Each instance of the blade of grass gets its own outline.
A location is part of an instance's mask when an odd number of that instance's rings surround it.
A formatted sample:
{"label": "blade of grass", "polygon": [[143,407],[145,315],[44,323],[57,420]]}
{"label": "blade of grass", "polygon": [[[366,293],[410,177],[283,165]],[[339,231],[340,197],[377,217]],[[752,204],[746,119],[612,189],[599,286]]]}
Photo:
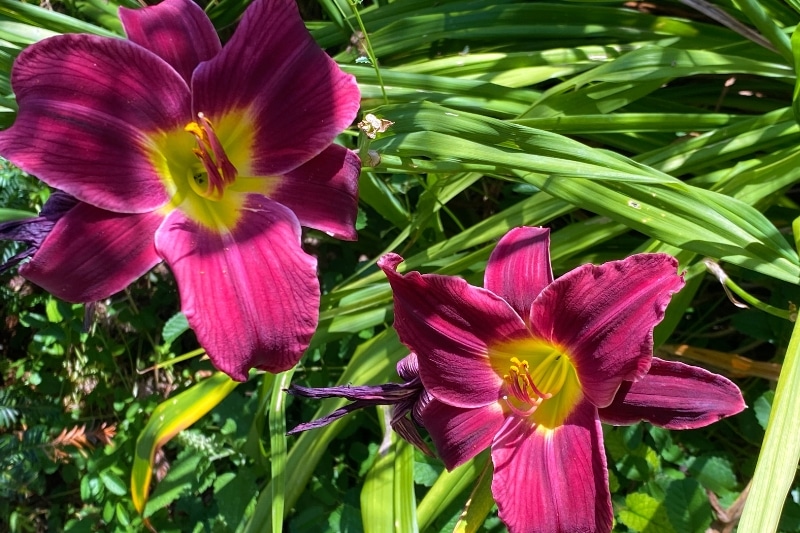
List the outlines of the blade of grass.
{"label": "blade of grass", "polygon": [[[800,322],[796,322],[788,346],[778,382],[764,439],[757,463],[749,494],[739,525],[739,531],[757,531],[761,533],[771,533],[777,530],[785,498],[795,477],[800,456],[800,439],[796,438],[800,430],[800,394],[796,394],[800,387]],[[800,235],[800,219],[796,219],[793,226],[795,236]]]}
{"label": "blade of grass", "polygon": [[286,398],[285,389],[289,386],[296,367],[277,375],[273,386],[269,414],[270,443],[271,485],[272,489],[271,494],[272,533],[280,533],[284,530],[282,522],[284,514],[286,482],[286,466],[287,458],[285,414]]}

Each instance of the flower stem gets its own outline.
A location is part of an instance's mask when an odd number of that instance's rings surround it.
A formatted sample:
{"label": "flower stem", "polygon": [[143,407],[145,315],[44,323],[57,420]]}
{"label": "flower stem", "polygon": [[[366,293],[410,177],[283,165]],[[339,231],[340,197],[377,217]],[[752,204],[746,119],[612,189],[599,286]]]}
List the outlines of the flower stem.
{"label": "flower stem", "polygon": [[750,294],[733,281],[724,271],[719,264],[710,259],[704,259],[703,262],[708,270],[717,277],[731,300],[736,305],[740,307],[746,307],[735,301],[730,294],[732,292],[742,299],[747,304],[771,315],[794,322],[797,317],[797,311],[794,305],[790,303],[790,309],[783,309],[765,303]]}
{"label": "flower stem", "polygon": [[284,508],[285,500],[286,478],[285,470],[287,457],[285,411],[286,394],[282,391],[289,386],[296,367],[277,375],[272,390],[271,406],[269,412],[270,452],[272,497],[271,501],[272,529],[273,533],[281,533],[283,529]]}
{"label": "flower stem", "polygon": [[387,96],[380,69],[370,41],[369,35],[357,9],[357,4],[361,2],[354,0],[350,0],[350,5],[352,9],[359,26],[360,30],[363,35],[365,43],[365,50],[375,70],[378,83],[379,83],[385,104],[388,105],[389,101]]}
{"label": "flower stem", "polygon": [[782,309],[765,303],[748,293],[729,278],[727,278],[724,285],[743,300],[749,305],[774,316],[795,322],[797,315],[796,310],[786,309]]}

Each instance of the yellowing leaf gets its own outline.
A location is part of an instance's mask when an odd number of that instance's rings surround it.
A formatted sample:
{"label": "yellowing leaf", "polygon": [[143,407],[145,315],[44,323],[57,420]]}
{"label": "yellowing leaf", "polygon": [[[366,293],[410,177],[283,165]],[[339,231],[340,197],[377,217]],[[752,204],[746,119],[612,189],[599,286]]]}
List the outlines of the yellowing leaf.
{"label": "yellowing leaf", "polygon": [[131,495],[134,506],[141,515],[143,511],[149,494],[154,458],[157,451],[176,434],[190,426],[221,402],[238,384],[226,375],[218,372],[208,379],[197,384],[157,406],[143,431],[137,440],[131,479]]}

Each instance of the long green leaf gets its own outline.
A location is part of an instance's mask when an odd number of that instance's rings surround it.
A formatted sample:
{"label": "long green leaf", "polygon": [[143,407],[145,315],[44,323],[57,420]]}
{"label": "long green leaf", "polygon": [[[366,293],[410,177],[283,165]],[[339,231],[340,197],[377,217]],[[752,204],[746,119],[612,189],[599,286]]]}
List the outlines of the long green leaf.
{"label": "long green leaf", "polygon": [[796,322],[782,367],[764,439],[757,463],[750,490],[739,525],[739,531],[750,531],[762,533],[771,533],[777,530],[784,502],[795,478],[800,457],[800,394],[796,394],[800,387],[800,322]]}
{"label": "long green leaf", "polygon": [[134,506],[139,513],[143,513],[149,493],[155,454],[162,446],[178,433],[193,424],[222,401],[239,383],[232,380],[225,374],[220,372],[158,405],[152,414],[146,426],[137,439],[131,477],[131,496]]}
{"label": "long green leaf", "polygon": [[[378,451],[378,457],[365,478],[360,497],[362,521],[365,533],[380,533],[394,531],[398,533],[412,533],[417,531],[413,476],[414,460],[414,447],[399,437],[388,425],[384,424],[388,429],[386,436]],[[384,419],[390,418],[388,408],[380,407],[379,411],[385,415]]]}

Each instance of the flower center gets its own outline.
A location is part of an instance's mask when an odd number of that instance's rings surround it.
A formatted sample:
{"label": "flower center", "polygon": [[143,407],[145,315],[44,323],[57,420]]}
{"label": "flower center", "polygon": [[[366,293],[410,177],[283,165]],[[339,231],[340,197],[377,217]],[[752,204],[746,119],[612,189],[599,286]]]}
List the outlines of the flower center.
{"label": "flower center", "polygon": [[203,170],[196,168],[190,169],[189,184],[197,194],[211,200],[218,200],[222,198],[225,187],[234,183],[238,173],[226,154],[224,149],[217,136],[211,123],[201,112],[197,114],[198,121],[189,122],[183,130],[194,135],[198,146],[191,150],[201,163]]}
{"label": "flower center", "polygon": [[504,380],[502,399],[514,415],[525,418],[529,418],[535,423],[552,429],[562,424],[582,396],[581,386],[574,366],[568,354],[562,348],[538,339],[523,339],[500,344],[490,348],[489,355],[492,367]]}
{"label": "flower center", "polygon": [[195,120],[182,127],[150,133],[145,140],[145,148],[154,168],[171,198],[161,210],[165,216],[173,210],[179,209],[188,217],[202,226],[213,231],[226,231],[235,227],[241,219],[243,203],[248,193],[256,193],[268,196],[275,186],[276,180],[254,174],[251,164],[255,143],[255,128],[249,115],[243,111],[231,111],[214,118],[213,122],[203,113],[198,113]]}

